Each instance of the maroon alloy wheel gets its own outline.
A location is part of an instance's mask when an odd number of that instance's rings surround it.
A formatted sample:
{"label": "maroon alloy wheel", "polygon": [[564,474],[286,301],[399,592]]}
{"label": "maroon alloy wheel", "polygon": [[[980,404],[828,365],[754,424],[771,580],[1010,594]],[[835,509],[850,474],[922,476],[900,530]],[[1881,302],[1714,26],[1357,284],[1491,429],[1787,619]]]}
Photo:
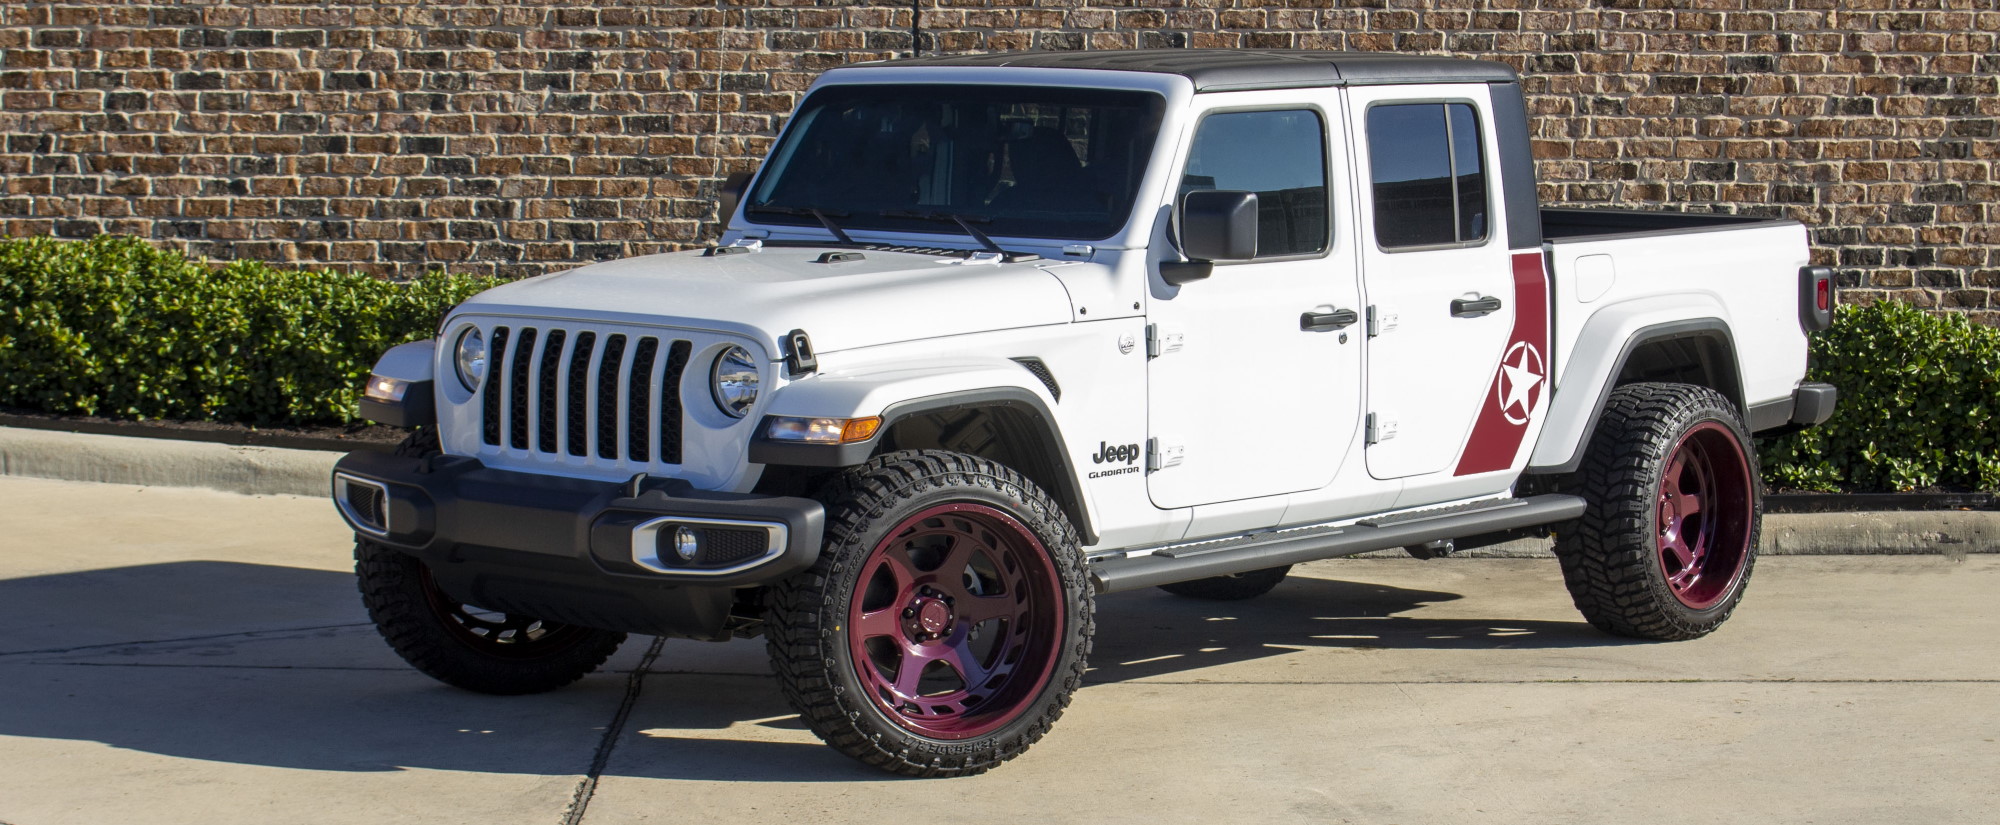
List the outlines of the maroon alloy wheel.
{"label": "maroon alloy wheel", "polygon": [[1061,587],[1056,569],[1041,541],[1014,516],[985,504],[955,503],[930,507],[900,522],[862,563],[849,612],[848,643],[857,674],[870,700],[889,718],[918,735],[938,739],[963,739],[987,734],[1020,717],[1051,678],[1065,631]]}
{"label": "maroon alloy wheel", "polygon": [[1658,503],[1658,559],[1670,590],[1681,603],[1692,609],[1706,609],[1722,601],[1737,581],[1750,554],[1751,515],[1754,505],[1754,491],[1748,458],[1734,433],[1722,423],[1707,421],[1686,432],[1674,446],[1662,478]]}

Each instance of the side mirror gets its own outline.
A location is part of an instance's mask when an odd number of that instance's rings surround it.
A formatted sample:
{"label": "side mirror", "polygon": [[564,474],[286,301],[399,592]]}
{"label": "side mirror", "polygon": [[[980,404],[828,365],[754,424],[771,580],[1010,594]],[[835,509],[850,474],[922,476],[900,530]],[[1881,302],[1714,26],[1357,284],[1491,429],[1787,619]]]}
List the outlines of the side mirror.
{"label": "side mirror", "polygon": [[1191,260],[1204,261],[1248,260],[1255,257],[1257,252],[1259,203],[1257,193],[1247,191],[1202,190],[1185,193],[1181,200],[1179,228],[1181,252]]}
{"label": "side mirror", "polygon": [[718,194],[719,203],[717,217],[720,230],[726,231],[745,193],[754,177],[755,172],[735,172],[728,175],[719,187]]}

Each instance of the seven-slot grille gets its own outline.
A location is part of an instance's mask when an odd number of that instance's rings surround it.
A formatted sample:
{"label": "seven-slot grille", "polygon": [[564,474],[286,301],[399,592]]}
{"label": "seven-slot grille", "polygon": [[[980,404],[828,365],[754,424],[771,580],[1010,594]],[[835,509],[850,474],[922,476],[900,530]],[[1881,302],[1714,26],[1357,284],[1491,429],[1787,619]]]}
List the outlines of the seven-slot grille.
{"label": "seven-slot grille", "polygon": [[692,347],[689,341],[648,336],[548,328],[495,326],[490,332],[488,378],[481,390],[482,441],[491,446],[612,461],[677,464],[682,462],[682,406],[679,386]]}

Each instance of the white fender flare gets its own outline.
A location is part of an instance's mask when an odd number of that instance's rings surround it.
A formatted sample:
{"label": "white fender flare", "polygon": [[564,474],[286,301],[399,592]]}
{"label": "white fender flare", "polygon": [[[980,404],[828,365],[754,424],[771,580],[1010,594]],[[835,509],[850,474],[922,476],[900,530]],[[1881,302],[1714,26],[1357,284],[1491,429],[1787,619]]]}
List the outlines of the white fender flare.
{"label": "white fender flare", "polygon": [[[1697,293],[1648,297],[1605,306],[1594,313],[1577,338],[1563,366],[1552,404],[1526,471],[1543,474],[1572,472],[1581,463],[1582,455],[1615,382],[1631,353],[1645,343],[1684,337],[1714,337],[1723,339],[1732,355],[1735,351],[1728,310],[1713,296]],[[1739,393],[1742,386],[1740,371],[1733,360],[1728,368]]]}

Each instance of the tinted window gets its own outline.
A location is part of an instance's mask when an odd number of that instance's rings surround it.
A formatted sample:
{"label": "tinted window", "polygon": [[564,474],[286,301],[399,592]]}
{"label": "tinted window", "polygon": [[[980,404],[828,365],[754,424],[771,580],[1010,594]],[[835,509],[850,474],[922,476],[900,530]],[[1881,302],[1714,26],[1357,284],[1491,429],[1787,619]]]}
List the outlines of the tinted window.
{"label": "tinted window", "polygon": [[956,234],[956,225],[913,215],[957,214],[993,235],[1095,240],[1110,236],[1125,225],[1151,153],[1163,107],[1162,98],[1151,93],[1031,87],[904,85],[856,85],[826,87],[805,101],[745,206],[753,222],[817,226],[817,219],[801,211],[816,208],[844,227]]}
{"label": "tinted window", "polygon": [[1483,147],[1476,112],[1471,105],[1427,103],[1376,106],[1369,110],[1367,123],[1377,242],[1385,248],[1421,246],[1480,241],[1488,235],[1489,213]]}
{"label": "tinted window", "polygon": [[1326,182],[1324,127],[1317,113],[1308,109],[1219,113],[1203,118],[1197,130],[1180,187],[1181,193],[1202,189],[1256,192],[1259,200],[1259,258],[1323,252],[1328,246],[1328,208]]}

